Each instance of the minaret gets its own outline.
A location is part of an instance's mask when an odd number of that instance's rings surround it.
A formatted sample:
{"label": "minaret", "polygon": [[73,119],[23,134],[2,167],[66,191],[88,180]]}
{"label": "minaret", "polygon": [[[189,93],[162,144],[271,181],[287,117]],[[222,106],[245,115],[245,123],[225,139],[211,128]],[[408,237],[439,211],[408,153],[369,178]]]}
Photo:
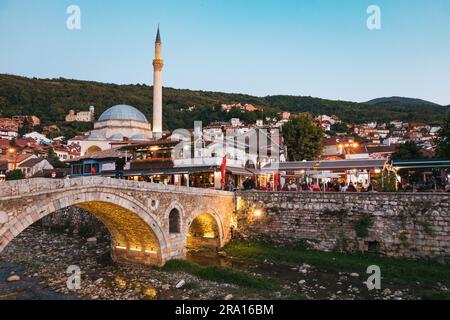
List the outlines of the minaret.
{"label": "minaret", "polygon": [[164,63],[161,54],[162,50],[161,41],[160,31],[158,25],[158,29],[155,44],[155,57],[153,61],[154,71],[153,94],[153,138],[161,138],[162,134],[162,71]]}

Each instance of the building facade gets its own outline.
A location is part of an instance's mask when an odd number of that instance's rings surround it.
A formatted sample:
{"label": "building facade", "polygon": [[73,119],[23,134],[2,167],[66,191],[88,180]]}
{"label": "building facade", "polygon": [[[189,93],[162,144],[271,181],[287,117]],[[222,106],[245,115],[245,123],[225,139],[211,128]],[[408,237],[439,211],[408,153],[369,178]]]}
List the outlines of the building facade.
{"label": "building facade", "polygon": [[94,106],[90,106],[89,111],[83,111],[76,113],[75,114],[75,110],[70,110],[68,115],[66,115],[65,121],[68,122],[94,122],[95,120],[95,108]]}

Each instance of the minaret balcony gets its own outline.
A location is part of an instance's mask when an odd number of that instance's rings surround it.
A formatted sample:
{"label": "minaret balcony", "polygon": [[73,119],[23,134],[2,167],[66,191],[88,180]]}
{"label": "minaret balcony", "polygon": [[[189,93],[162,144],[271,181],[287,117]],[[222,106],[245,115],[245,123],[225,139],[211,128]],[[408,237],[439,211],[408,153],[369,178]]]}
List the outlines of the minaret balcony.
{"label": "minaret balcony", "polygon": [[153,65],[155,69],[156,70],[160,71],[160,69],[161,71],[164,65],[164,63],[162,59],[154,59],[153,61]]}

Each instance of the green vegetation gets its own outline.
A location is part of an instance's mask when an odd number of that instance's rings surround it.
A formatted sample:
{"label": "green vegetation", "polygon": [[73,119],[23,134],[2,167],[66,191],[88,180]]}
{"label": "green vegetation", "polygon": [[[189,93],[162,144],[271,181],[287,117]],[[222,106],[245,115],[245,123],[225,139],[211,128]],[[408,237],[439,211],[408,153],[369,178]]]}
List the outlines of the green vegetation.
{"label": "green vegetation", "polygon": [[439,157],[446,159],[450,159],[450,111],[449,113],[448,111],[447,116],[442,125],[441,129],[439,133],[439,140],[437,146],[437,153]]}
{"label": "green vegetation", "polygon": [[[375,105],[363,104],[351,102],[327,100],[318,98],[294,96],[280,96],[256,97],[248,95],[164,88],[163,95],[164,128],[172,130],[178,128],[192,128],[194,120],[202,119],[205,125],[215,121],[225,121],[237,116],[247,123],[270,116],[275,116],[278,111],[289,111],[294,113],[309,112],[314,115],[325,114],[337,116],[347,123],[361,123],[367,121],[390,121],[394,119],[410,122],[423,122],[433,124],[441,124],[442,114],[448,111],[448,107],[422,104],[407,104],[399,102],[380,103]],[[91,104],[95,106],[97,116],[113,105],[124,103],[132,105],[140,109],[150,120],[152,112],[152,87],[143,84],[129,85],[106,84],[96,82],[62,79],[32,79],[9,75],[0,75],[0,117],[7,117],[15,115],[36,115],[41,118],[43,127],[56,123],[63,131],[64,116],[72,109],[79,111],[88,109]],[[221,111],[220,104],[249,103],[265,107],[265,112],[249,112],[243,113],[239,110],[233,110],[227,113]],[[74,128],[80,131],[84,128]],[[187,110],[194,106],[192,111]],[[68,132],[69,136],[75,134]]]}
{"label": "green vegetation", "polygon": [[233,269],[215,266],[202,266],[190,261],[180,260],[171,260],[164,265],[163,270],[173,272],[183,272],[191,274],[201,279],[223,283],[234,284],[243,287],[262,290],[274,290],[280,286],[275,280],[271,279],[254,276],[246,272]]}
{"label": "green vegetation", "polygon": [[21,170],[11,170],[6,173],[5,179],[9,181],[12,180],[20,180],[25,178],[25,176]]}
{"label": "green vegetation", "polygon": [[321,155],[324,147],[323,137],[324,133],[322,129],[314,124],[311,118],[307,116],[299,116],[288,122],[283,127],[282,132],[286,146],[289,151],[289,159],[292,161],[315,160]]}
{"label": "green vegetation", "polygon": [[399,147],[397,152],[393,154],[392,159],[395,160],[404,160],[417,159],[421,159],[424,157],[423,156],[420,149],[415,143],[411,141],[407,141],[405,144],[401,144]]}
{"label": "green vegetation", "polygon": [[425,234],[431,237],[434,237],[435,235],[435,233],[431,224],[427,221],[421,221],[419,222],[418,222],[422,227],[424,231]]}
{"label": "green vegetation", "polygon": [[67,166],[67,164],[66,164],[61,161],[60,160],[54,151],[53,148],[49,148],[47,152],[47,159],[51,165],[55,168],[66,168]]}
{"label": "green vegetation", "polygon": [[373,225],[373,221],[370,215],[366,214],[362,214],[361,218],[360,218],[356,221],[355,221],[353,226],[357,236],[361,238],[365,238],[368,237],[369,233],[369,228]]}
{"label": "green vegetation", "polygon": [[425,300],[450,300],[450,293],[446,292],[439,291],[435,290],[427,290],[422,293],[421,298]]}
{"label": "green vegetation", "polygon": [[372,177],[371,182],[375,190],[379,191],[388,192],[393,192],[397,191],[397,185],[396,176],[392,171],[386,170],[382,170],[382,172],[373,174]]}
{"label": "green vegetation", "polygon": [[377,255],[357,253],[351,254],[343,254],[335,252],[323,252],[303,249],[301,246],[277,246],[266,243],[256,242],[234,241],[224,248],[228,255],[238,258],[253,259],[261,261],[268,259],[278,263],[295,264],[308,263],[313,265],[318,268],[338,272],[356,272],[360,274],[365,274],[368,266],[373,265],[378,265],[382,271],[383,278],[387,280],[407,284],[415,284],[419,282],[426,285],[435,285],[439,282],[447,286],[450,286],[450,267],[432,262],[399,258],[382,257]]}
{"label": "green vegetation", "polygon": [[421,122],[433,124],[439,124],[442,120],[442,113],[446,113],[449,107],[432,105],[425,103],[407,103],[391,101],[379,103],[375,105],[350,102],[329,100],[310,97],[286,96],[272,96],[264,98],[269,104],[290,112],[310,112],[314,114],[321,114],[336,115],[343,121],[347,123],[360,123],[368,121],[388,122],[394,119],[409,122]]}
{"label": "green vegetation", "polygon": [[343,133],[348,134],[349,132],[349,128],[348,128],[346,123],[335,123],[337,124],[332,125],[330,129],[331,130],[326,133],[333,136],[336,135],[338,133]]}

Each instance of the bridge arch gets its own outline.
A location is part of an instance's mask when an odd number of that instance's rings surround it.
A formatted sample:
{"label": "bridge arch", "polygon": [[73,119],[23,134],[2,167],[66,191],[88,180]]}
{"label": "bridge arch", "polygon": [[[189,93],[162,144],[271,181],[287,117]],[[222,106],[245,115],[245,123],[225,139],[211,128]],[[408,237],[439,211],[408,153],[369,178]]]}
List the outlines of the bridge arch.
{"label": "bridge arch", "polygon": [[198,209],[193,214],[186,225],[185,234],[187,235],[186,246],[187,249],[207,248],[218,249],[224,245],[224,229],[221,217],[214,209],[208,208],[210,209]]}
{"label": "bridge arch", "polygon": [[89,190],[81,190],[77,191],[68,191],[49,201],[44,198],[40,201],[35,201],[20,214],[10,220],[1,228],[4,235],[0,240],[0,252],[16,237],[27,228],[44,217],[58,210],[72,206],[79,207],[92,214],[102,222],[111,234],[112,241],[111,246],[113,258],[119,261],[140,263],[154,265],[162,265],[165,261],[164,254],[168,246],[166,238],[159,219],[147,211],[143,205],[124,194],[105,191],[100,192],[89,192]]}

